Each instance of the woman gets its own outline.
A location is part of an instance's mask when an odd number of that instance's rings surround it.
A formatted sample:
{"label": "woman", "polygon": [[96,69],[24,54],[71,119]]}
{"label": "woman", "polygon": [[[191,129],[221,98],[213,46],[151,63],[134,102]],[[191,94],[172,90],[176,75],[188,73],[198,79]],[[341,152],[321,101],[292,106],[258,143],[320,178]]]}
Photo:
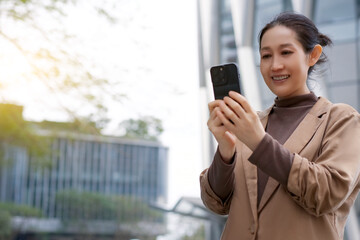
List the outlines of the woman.
{"label": "woman", "polygon": [[229,97],[209,103],[210,117],[207,125],[219,144],[211,166],[202,172],[200,179],[202,200],[209,209],[219,214],[228,214],[228,219],[222,235],[222,239],[267,239],[285,240],[293,239],[320,240],[343,239],[344,229],[347,217],[359,191],[360,151],[360,115],[351,107],[344,104],[333,104],[323,97],[318,97],[308,89],[306,82],[314,67],[326,60],[321,48],[331,44],[331,39],[320,33],[312,21],[302,15],[293,13],[284,13],[279,15],[262,29],[259,35],[259,49],[261,57],[260,70],[266,84],[277,97],[273,106],[263,112],[257,114],[243,96],[235,92],[230,92]]}

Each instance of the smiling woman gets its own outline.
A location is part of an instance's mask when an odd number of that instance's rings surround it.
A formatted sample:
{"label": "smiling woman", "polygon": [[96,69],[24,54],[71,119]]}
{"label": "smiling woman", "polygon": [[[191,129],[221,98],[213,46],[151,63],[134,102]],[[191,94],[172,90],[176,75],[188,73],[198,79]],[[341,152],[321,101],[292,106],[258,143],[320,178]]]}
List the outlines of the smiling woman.
{"label": "smiling woman", "polygon": [[347,217],[360,189],[360,175],[358,170],[360,166],[360,114],[350,106],[345,104],[334,104],[322,97],[318,97],[307,88],[307,77],[317,65],[326,59],[321,50],[332,42],[328,37],[320,33],[311,20],[300,14],[287,12],[278,15],[264,27],[259,36],[261,61],[260,66],[261,73],[269,89],[277,95],[272,106],[263,112],[256,113],[243,96],[235,92],[230,92],[229,97],[209,103],[210,116],[208,126],[218,143],[218,148],[211,166],[200,174],[201,191],[204,204],[211,210],[219,214],[229,214],[221,239],[256,239],[261,240],[314,239],[343,239],[344,229]]}

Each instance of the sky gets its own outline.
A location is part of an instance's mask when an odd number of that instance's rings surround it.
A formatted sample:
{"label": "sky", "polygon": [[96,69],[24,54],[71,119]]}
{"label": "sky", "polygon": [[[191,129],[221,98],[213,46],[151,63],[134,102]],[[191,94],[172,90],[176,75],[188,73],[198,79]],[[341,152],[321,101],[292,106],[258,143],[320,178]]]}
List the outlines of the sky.
{"label": "sky", "polygon": [[[118,123],[126,119],[150,115],[162,120],[165,132],[160,136],[161,143],[169,149],[168,158],[168,198],[167,207],[172,207],[181,196],[199,197],[199,175],[202,169],[201,162],[201,125],[206,123],[200,122],[200,109],[198,69],[197,29],[196,14],[196,1],[190,0],[133,0],[131,1],[118,1],[118,6],[110,11],[118,20],[116,24],[111,24],[105,19],[94,17],[94,12],[90,5],[84,1],[75,7],[70,7],[67,13],[68,17],[60,24],[71,33],[76,34],[79,41],[74,41],[72,46],[76,52],[81,54],[96,67],[97,73],[105,78],[121,82],[120,94],[125,94],[126,98],[120,103],[108,102],[110,123],[104,134],[116,134]],[[57,105],[41,83],[29,81],[21,76],[29,70],[29,66],[19,52],[10,44],[4,40],[0,40],[2,51],[0,58],[1,86],[1,97],[25,106],[24,117],[28,120],[44,120],[61,121],[66,120],[66,115],[51,107]],[[42,21],[41,25],[46,28],[58,23],[51,21]],[[2,21],[0,25],[12,31],[22,31],[26,33],[26,29],[12,29]]]}

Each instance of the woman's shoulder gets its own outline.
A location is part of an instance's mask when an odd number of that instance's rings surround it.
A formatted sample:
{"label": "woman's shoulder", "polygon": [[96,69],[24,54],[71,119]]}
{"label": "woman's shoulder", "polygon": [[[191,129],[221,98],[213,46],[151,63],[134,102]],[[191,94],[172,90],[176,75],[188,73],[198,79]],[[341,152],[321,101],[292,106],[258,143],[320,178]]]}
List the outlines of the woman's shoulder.
{"label": "woman's shoulder", "polygon": [[348,104],[344,103],[333,103],[327,99],[323,97],[319,97],[319,100],[322,100],[328,102],[326,103],[329,107],[329,110],[330,114],[334,116],[334,115],[338,116],[352,114],[358,115],[359,114],[357,110],[352,106]]}
{"label": "woman's shoulder", "polygon": [[329,121],[333,121],[335,122],[341,119],[347,119],[351,121],[356,121],[360,123],[360,115],[358,111],[352,106],[348,104],[344,103],[333,103],[331,102],[327,99],[323,97],[319,97],[319,100],[322,105],[326,106],[326,114]]}

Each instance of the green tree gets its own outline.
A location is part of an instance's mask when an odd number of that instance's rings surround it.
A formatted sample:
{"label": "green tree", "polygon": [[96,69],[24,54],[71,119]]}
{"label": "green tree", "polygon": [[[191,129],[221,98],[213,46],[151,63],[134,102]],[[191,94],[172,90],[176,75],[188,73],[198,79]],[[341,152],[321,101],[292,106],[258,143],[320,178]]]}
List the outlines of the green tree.
{"label": "green tree", "polygon": [[150,116],[145,116],[138,119],[129,119],[124,121],[119,125],[125,130],[125,134],[122,136],[127,138],[142,139],[154,141],[158,141],[160,139],[158,139],[161,134],[164,130],[163,125],[162,127],[162,122],[160,119]]}
{"label": "green tree", "polygon": [[33,128],[23,118],[23,107],[21,106],[10,104],[0,104],[0,167],[7,163],[6,160],[10,161],[13,159],[4,159],[5,148],[10,145],[13,146],[17,146],[26,148],[31,156],[35,156],[38,161],[45,163],[45,157],[48,152],[49,148],[49,139],[40,136],[35,133]]}

